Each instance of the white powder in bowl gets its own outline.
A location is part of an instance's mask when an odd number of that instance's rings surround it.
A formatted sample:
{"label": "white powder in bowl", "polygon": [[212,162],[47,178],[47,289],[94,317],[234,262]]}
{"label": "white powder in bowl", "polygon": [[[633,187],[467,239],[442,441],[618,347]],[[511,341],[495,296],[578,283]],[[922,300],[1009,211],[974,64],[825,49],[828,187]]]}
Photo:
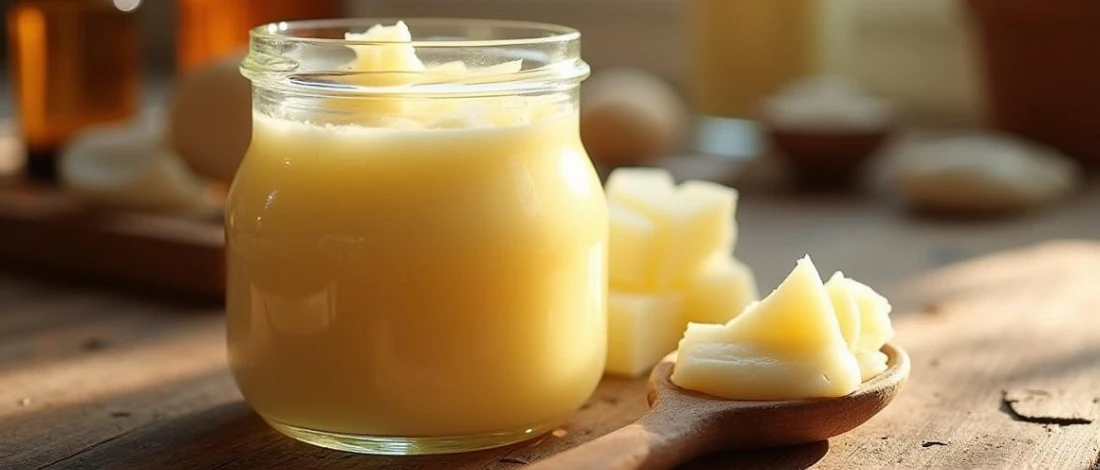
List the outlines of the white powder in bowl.
{"label": "white powder in bowl", "polygon": [[762,107],[765,119],[769,125],[776,129],[815,132],[864,132],[881,130],[891,123],[893,115],[892,105],[885,100],[873,97],[848,80],[833,76],[822,76],[796,81],[773,96],[764,100]]}

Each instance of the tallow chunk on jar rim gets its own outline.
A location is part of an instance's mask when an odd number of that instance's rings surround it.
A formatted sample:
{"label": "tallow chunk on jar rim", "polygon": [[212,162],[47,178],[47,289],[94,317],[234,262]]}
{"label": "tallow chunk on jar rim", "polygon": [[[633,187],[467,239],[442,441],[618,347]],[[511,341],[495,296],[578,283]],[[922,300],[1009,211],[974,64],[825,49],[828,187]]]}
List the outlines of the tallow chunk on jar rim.
{"label": "tallow chunk on jar rim", "polygon": [[[564,115],[572,108],[568,94],[559,92],[534,95],[520,95],[419,97],[407,95],[388,96],[385,92],[370,96],[307,99],[303,106],[289,106],[279,111],[287,118],[323,124],[350,124],[399,130],[485,128],[528,125],[549,118]],[[351,84],[394,91],[431,83],[453,83],[459,86],[484,80],[502,80],[523,70],[524,60],[516,59],[484,66],[473,66],[461,60],[428,63],[418,56],[410,29],[403,21],[391,25],[377,24],[360,33],[344,33],[347,41],[374,42],[369,44],[348,44],[355,56],[339,68],[353,74],[343,79]],[[308,110],[304,117],[295,108]]]}
{"label": "tallow chunk on jar rim", "polygon": [[[468,85],[491,81],[502,83],[515,79],[526,62],[501,53],[478,61],[486,64],[476,66],[460,61],[429,62],[419,56],[408,25],[400,21],[392,25],[376,24],[362,33],[343,33],[352,57],[337,67],[337,76],[345,91],[357,87],[371,90],[350,95],[344,92],[339,96],[313,96],[289,97],[265,112],[274,118],[328,125],[356,125],[360,127],[396,130],[476,129],[514,127],[567,116],[576,110],[569,91],[551,90],[537,94],[496,94],[469,96],[458,94],[458,90]],[[447,84],[452,91],[410,92],[414,87],[429,84]],[[328,56],[317,61],[328,61]]]}

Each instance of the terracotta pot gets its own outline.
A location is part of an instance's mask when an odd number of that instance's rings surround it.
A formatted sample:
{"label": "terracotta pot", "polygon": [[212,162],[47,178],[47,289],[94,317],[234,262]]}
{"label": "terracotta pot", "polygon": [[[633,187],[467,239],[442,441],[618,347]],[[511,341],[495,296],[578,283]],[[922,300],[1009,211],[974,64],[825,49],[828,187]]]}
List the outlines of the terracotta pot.
{"label": "terracotta pot", "polygon": [[1100,169],[1100,53],[1095,49],[1100,42],[1100,0],[968,0],[970,8],[984,53],[992,119],[995,126],[1059,149],[1092,169]]}

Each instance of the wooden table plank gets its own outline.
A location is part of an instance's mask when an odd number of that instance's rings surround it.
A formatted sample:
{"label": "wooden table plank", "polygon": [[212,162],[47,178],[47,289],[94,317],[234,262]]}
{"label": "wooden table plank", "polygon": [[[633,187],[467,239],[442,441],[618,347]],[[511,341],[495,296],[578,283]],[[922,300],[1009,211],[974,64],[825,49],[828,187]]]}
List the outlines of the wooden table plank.
{"label": "wooden table plank", "polygon": [[[23,287],[0,291],[0,390],[0,460],[2,468],[34,468],[65,458],[86,448],[138,427],[206,406],[207,381],[196,378],[211,374],[229,377],[225,370],[222,315],[219,309],[198,310],[149,301],[124,298],[82,289],[48,288],[27,280],[10,281],[6,279],[0,285]],[[190,379],[195,383],[185,387],[171,384]],[[226,380],[223,389],[232,391],[232,383]]]}
{"label": "wooden table plank", "polygon": [[[1054,245],[920,274],[948,262],[1053,237],[1096,237],[1100,234],[1099,191],[1094,187],[1066,205],[1028,218],[980,224],[946,224],[914,220],[869,201],[767,198],[746,194],[739,216],[744,228],[737,255],[756,268],[763,286],[773,286],[801,253],[810,252],[823,270],[840,268],[885,290],[900,308],[897,321],[900,338],[914,356],[914,378],[895,405],[856,432],[827,443],[792,449],[714,456],[692,464],[688,468],[855,468],[975,467],[986,468],[1088,468],[1100,454],[1097,422],[1062,426],[1022,421],[1002,409],[1002,390],[1058,389],[1076,397],[1100,391],[1100,349],[1089,338],[1100,337],[1100,290],[1099,254],[1093,244]],[[640,416],[645,408],[642,382],[607,380],[590,403],[561,433],[501,450],[438,458],[386,458],[359,456],[313,448],[276,435],[244,406],[225,368],[221,312],[125,298],[0,275],[0,467],[7,468],[211,468],[299,467],[332,468],[511,468],[590,439]],[[937,313],[921,312],[929,304]]]}
{"label": "wooden table plank", "polygon": [[[1100,243],[1058,243],[953,266],[906,282],[904,294],[927,299],[930,310],[898,317],[899,341],[908,347],[914,359],[914,376],[896,403],[860,429],[827,443],[796,448],[714,456],[692,464],[687,468],[801,468],[811,463],[820,468],[1093,468],[1100,453],[1100,347],[1100,323],[1093,320],[1100,310]],[[37,415],[11,421],[10,411],[2,427],[17,434],[0,434],[0,443],[25,443],[48,439],[49,434],[63,432],[68,449],[52,447],[6,457],[15,464],[54,464],[54,468],[252,468],[312,466],[322,468],[513,468],[588,440],[632,420],[645,410],[642,381],[609,380],[570,424],[554,435],[506,449],[446,457],[401,458],[357,456],[310,447],[281,437],[262,423],[240,400],[224,370],[220,349],[220,326],[202,320],[203,327],[174,335],[174,339],[113,357],[106,356],[5,377],[4,383],[45,383],[50,399]],[[1045,390],[1083,399],[1089,423],[1060,425],[1029,421],[1006,411],[1005,390]],[[111,411],[130,408],[164,416],[125,416],[146,420],[134,426],[120,424],[117,435],[102,443],[102,435],[84,434],[80,426],[67,424],[91,413],[108,422]],[[87,367],[105,371],[111,379],[112,395],[92,399],[90,404],[73,403],[70,391],[82,385],[80,396],[95,395],[105,387],[84,382],[87,376],[66,370]],[[151,371],[158,383],[148,389],[136,389]],[[162,366],[135,371],[138,361],[151,361]]]}
{"label": "wooden table plank", "polygon": [[53,188],[18,184],[0,185],[0,264],[55,274],[63,274],[75,279],[88,280],[202,299],[221,299],[224,294],[224,235],[219,210],[213,208],[201,214],[164,215],[102,211],[84,204],[74,195]]}
{"label": "wooden table plank", "polygon": [[[950,267],[913,280],[905,285],[906,294],[929,301],[926,313],[898,319],[898,342],[907,346],[914,360],[913,376],[902,396],[885,412],[852,435],[836,440],[822,464],[826,467],[839,467],[842,461],[853,467],[956,468],[1094,468],[1100,452],[1100,347],[1100,321],[1100,244],[1069,243],[1046,245]],[[1005,411],[1003,392],[1016,389],[1063,391],[1082,397],[1093,418],[1089,424],[1058,426],[1027,422]]]}

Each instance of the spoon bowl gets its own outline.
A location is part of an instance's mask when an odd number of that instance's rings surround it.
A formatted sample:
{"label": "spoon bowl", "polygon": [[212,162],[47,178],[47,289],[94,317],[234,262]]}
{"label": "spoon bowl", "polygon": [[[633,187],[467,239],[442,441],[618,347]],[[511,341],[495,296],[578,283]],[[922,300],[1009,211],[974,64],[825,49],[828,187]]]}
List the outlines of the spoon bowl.
{"label": "spoon bowl", "polygon": [[862,424],[886,407],[901,389],[910,374],[910,359],[901,346],[886,344],[881,351],[888,356],[887,370],[865,382],[854,392],[844,397],[773,401],[748,401],[728,400],[680,388],[670,381],[677,353],[668,355],[651,372],[648,388],[649,412],[636,422],[584,445],[537,463],[530,470],[566,469],[573,470],[658,470],[672,468],[699,456],[720,451],[785,446],[823,441],[847,432]]}

